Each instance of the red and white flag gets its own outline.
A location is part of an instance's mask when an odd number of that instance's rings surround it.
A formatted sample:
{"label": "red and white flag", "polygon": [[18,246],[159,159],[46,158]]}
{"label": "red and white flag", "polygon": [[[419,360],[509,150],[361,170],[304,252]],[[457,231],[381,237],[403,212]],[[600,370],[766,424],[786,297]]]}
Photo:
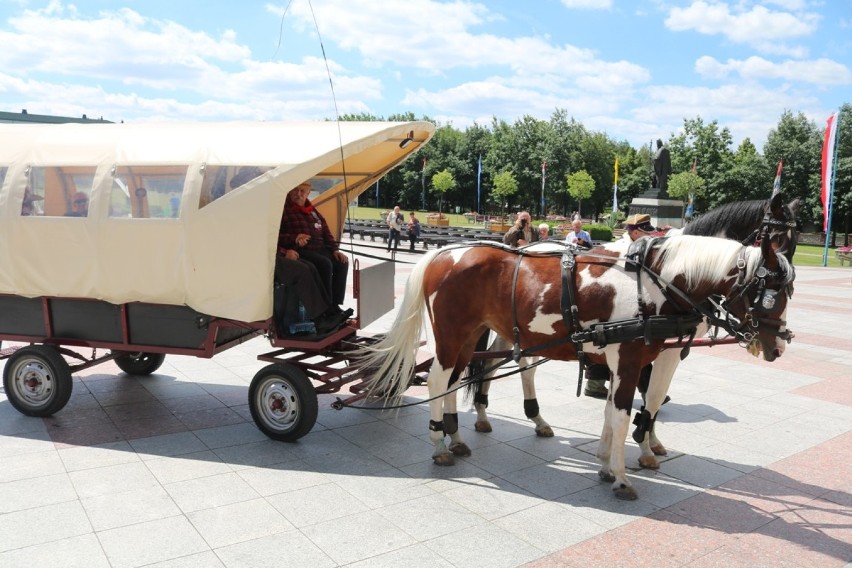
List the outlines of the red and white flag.
{"label": "red and white flag", "polygon": [[774,182],[773,187],[772,197],[779,193],[781,188],[781,175],[783,160],[778,162],[779,163],[776,175]]}
{"label": "red and white flag", "polygon": [[830,205],[833,187],[832,180],[834,172],[834,162],[838,113],[834,112],[827,120],[827,126],[825,132],[824,145],[822,151],[822,181],[821,200],[824,210],[824,224],[823,231],[827,230],[830,213]]}

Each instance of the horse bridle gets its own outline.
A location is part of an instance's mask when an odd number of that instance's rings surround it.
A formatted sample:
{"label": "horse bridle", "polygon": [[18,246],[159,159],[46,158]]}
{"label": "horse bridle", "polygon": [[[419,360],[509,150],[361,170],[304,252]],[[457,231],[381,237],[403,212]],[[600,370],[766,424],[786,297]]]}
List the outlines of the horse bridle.
{"label": "horse bridle", "polygon": [[763,239],[769,237],[770,230],[775,230],[782,233],[786,233],[790,242],[788,260],[792,262],[792,257],[796,243],[796,239],[794,238],[797,225],[794,215],[788,204],[784,204],[782,208],[784,216],[783,220],[772,217],[769,211],[766,212],[759,227],[755,229],[745,238],[739,242],[744,246],[760,246]]}
{"label": "horse bridle", "polygon": [[[726,329],[746,343],[751,343],[760,325],[774,326],[775,330],[770,333],[790,343],[794,335],[787,329],[781,332],[781,328],[786,326],[786,320],[770,318],[766,315],[775,307],[778,293],[786,293],[789,298],[792,294],[792,283],[795,277],[795,271],[792,265],[788,266],[793,273],[790,278],[782,269],[770,270],[765,267],[765,259],[752,278],[746,282],[745,248],[737,261],[738,274],[736,283],[731,291],[721,302],[728,307],[719,308],[725,312]],[[739,321],[729,307],[741,301],[746,309],[743,316]],[[766,285],[768,281],[783,281],[784,285],[776,290]],[[748,294],[753,288],[757,288],[753,300],[749,301]]]}

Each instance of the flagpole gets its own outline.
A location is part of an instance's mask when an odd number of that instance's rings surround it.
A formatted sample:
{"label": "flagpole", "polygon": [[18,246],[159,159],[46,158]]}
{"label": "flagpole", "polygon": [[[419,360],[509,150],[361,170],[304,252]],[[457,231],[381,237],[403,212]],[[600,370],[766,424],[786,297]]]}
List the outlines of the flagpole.
{"label": "flagpole", "polygon": [[829,127],[834,129],[833,152],[829,182],[829,191],[826,205],[827,211],[825,243],[823,257],[823,267],[827,267],[829,243],[831,232],[831,222],[833,206],[833,197],[835,182],[837,162],[837,155],[839,147],[839,135],[840,131],[839,127],[840,115],[839,111],[834,114],[834,125]]}
{"label": "flagpole", "polygon": [[482,165],[482,161],[480,153],[478,161],[477,182],[477,206],[476,213],[479,214],[481,213],[480,200],[481,177]]}
{"label": "flagpole", "polygon": [[545,209],[545,190],[546,168],[546,161],[542,161],[542,172],[541,195],[541,212],[542,218],[546,218]]}

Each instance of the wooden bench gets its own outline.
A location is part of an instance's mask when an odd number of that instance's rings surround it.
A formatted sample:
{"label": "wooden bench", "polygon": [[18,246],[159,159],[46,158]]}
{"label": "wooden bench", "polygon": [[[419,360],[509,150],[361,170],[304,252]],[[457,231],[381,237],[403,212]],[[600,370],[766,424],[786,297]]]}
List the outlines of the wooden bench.
{"label": "wooden bench", "polygon": [[852,247],[843,247],[835,250],[835,255],[840,261],[842,267],[848,262],[852,267]]}

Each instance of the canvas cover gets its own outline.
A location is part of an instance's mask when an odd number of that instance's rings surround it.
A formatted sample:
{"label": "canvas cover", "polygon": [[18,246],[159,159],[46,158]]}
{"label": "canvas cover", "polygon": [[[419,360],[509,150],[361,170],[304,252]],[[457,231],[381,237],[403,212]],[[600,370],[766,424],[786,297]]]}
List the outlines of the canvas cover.
{"label": "canvas cover", "polygon": [[[201,313],[242,321],[260,321],[271,317],[273,272],[278,229],[287,191],[308,179],[322,192],[311,197],[339,237],[347,204],[422,145],[435,131],[429,122],[234,122],[224,123],[64,124],[0,124],[0,293],[34,297],[66,297],[98,299],[117,304],[136,301],[188,306]],[[185,179],[173,196],[173,216],[154,216],[139,218],[114,213],[117,172],[160,168],[185,171]],[[85,173],[74,178],[89,183],[87,217],[53,215],[22,215],[22,208],[32,194],[33,173],[52,170]],[[256,166],[265,173],[209,202],[202,194],[212,171],[234,169],[240,166]]]}

